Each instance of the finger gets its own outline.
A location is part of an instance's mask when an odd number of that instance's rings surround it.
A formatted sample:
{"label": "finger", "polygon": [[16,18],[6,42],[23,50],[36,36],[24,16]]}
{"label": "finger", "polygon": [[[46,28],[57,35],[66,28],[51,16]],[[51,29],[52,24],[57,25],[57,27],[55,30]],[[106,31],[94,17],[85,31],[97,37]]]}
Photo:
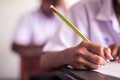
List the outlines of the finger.
{"label": "finger", "polygon": [[118,57],[118,63],[120,63],[120,45],[119,47],[119,51],[117,55]]}
{"label": "finger", "polygon": [[118,63],[120,63],[120,55],[118,58]]}
{"label": "finger", "polygon": [[112,57],[110,48],[104,48],[104,53],[105,59],[112,60],[113,60],[113,57]]}
{"label": "finger", "polygon": [[97,55],[104,56],[104,50],[103,52],[104,48],[104,47],[95,43],[89,42],[84,42],[85,45],[86,43],[85,47],[90,51],[97,54]]}
{"label": "finger", "polygon": [[116,55],[115,60],[118,61],[119,59],[118,55],[117,57]]}
{"label": "finger", "polygon": [[112,48],[112,53],[111,53],[114,58],[116,57],[119,49],[119,46],[114,46],[113,50]]}
{"label": "finger", "polygon": [[83,57],[90,62],[94,64],[102,65],[106,64],[106,62],[104,58],[89,51],[85,48],[83,48],[83,49],[78,51],[79,55]]}
{"label": "finger", "polygon": [[88,69],[96,69],[100,68],[101,65],[98,65],[90,62],[84,58],[79,58],[78,61],[79,64],[83,64],[85,66],[81,68]]}
{"label": "finger", "polygon": [[112,50],[113,50],[116,45],[114,44],[113,44],[108,47]]}

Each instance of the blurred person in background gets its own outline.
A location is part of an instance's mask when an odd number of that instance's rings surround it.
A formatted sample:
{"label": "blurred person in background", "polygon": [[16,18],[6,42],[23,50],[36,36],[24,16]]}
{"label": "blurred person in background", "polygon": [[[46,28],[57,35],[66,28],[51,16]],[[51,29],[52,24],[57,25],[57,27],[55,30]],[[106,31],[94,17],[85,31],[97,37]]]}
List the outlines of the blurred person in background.
{"label": "blurred person in background", "polygon": [[[19,53],[23,56],[22,57],[26,57],[30,59],[32,61],[34,61],[37,57],[40,60],[38,56],[41,56],[39,55],[43,54],[43,50],[42,52],[43,47],[50,38],[51,40],[51,38],[55,33],[60,23],[60,20],[55,15],[50,8],[50,6],[51,4],[57,7],[60,11],[64,13],[64,12],[66,9],[65,5],[63,0],[41,0],[41,4],[39,9],[36,11],[34,11],[23,16],[18,24],[18,25],[15,32],[13,39],[13,42],[12,49],[18,53]],[[45,76],[46,77],[45,79],[48,80],[52,80],[50,79],[55,80],[53,79],[54,77],[49,76],[48,78]],[[41,78],[39,79],[44,80],[44,79],[44,77],[40,76]],[[31,59],[31,56],[36,56],[35,58]],[[24,64],[24,62],[26,61],[22,60],[21,63]],[[24,76],[24,74],[22,71],[22,76]],[[32,66],[32,65],[33,64],[29,65]],[[36,65],[35,68],[37,68]],[[30,75],[29,72],[28,75]],[[25,58],[21,58],[23,59]],[[23,64],[22,66],[24,66]],[[39,66],[39,63],[38,64]]]}
{"label": "blurred person in background", "polygon": [[56,34],[46,45],[44,49],[44,50],[46,53],[46,54],[42,56],[41,63],[41,67],[45,70],[53,70],[58,69],[61,67],[71,65],[73,68],[78,69],[97,69],[101,67],[102,65],[106,64],[105,58],[109,60],[111,60],[113,59],[120,63],[120,0],[82,0],[76,4],[69,9],[66,15],[71,22],[88,38],[91,42],[87,41],[82,41],[82,39],[64,23],[63,24]]}

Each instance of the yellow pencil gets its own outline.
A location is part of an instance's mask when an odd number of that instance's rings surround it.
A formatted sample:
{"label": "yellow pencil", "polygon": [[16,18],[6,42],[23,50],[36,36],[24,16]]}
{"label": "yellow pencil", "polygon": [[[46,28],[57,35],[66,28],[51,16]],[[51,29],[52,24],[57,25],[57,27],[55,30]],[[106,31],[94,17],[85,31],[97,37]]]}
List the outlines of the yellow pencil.
{"label": "yellow pencil", "polygon": [[73,31],[74,31],[85,41],[89,41],[77,28],[70,22],[57,10],[52,4],[50,7],[62,20],[67,24],[67,25],[73,29]]}
{"label": "yellow pencil", "polygon": [[[62,15],[52,4],[50,7],[62,20],[74,31],[84,40],[82,41],[91,41],[81,33],[76,27],[77,26],[75,26]],[[107,59],[106,60],[107,62],[111,62]]]}

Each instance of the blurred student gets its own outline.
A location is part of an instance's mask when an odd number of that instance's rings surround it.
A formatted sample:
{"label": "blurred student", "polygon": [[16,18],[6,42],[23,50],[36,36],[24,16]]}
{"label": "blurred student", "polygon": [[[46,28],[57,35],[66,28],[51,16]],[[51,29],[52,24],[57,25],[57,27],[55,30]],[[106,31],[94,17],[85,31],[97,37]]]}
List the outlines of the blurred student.
{"label": "blurred student", "polygon": [[13,50],[19,53],[24,54],[24,56],[32,56],[33,54],[40,55],[41,52],[42,54],[42,51],[43,47],[46,43],[55,33],[60,23],[60,21],[56,15],[55,17],[55,15],[50,8],[50,6],[51,4],[55,6],[62,12],[64,12],[66,8],[65,9],[65,5],[63,1],[64,0],[41,0],[41,3],[40,8],[36,11],[29,13],[24,16],[23,16],[18,25],[16,29],[15,34],[13,40],[13,47],[12,45]]}
{"label": "blurred student", "polygon": [[[41,67],[46,70],[52,70],[57,69],[63,66],[66,66],[71,65],[73,68],[78,69],[97,69],[101,67],[102,65],[106,64],[106,59],[110,60],[114,58],[116,61],[120,62],[120,0],[82,0],[76,4],[72,7],[71,7],[66,16],[67,16],[70,21],[89,39],[90,39],[91,42],[82,41],[82,39],[71,29],[63,23],[63,24],[56,34],[47,44],[44,49],[44,52],[45,50],[47,54],[43,55],[41,61]],[[110,48],[106,48],[109,47],[111,47]]]}

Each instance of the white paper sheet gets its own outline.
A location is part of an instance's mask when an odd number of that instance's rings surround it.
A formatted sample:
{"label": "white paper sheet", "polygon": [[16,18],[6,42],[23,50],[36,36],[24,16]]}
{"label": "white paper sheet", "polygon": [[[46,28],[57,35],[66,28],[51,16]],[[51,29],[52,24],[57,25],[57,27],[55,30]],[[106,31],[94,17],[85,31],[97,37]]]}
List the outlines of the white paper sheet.
{"label": "white paper sheet", "polygon": [[119,78],[120,78],[120,63],[115,62],[112,62],[108,63],[100,68],[101,69],[95,70],[95,71],[108,75],[113,76]]}

